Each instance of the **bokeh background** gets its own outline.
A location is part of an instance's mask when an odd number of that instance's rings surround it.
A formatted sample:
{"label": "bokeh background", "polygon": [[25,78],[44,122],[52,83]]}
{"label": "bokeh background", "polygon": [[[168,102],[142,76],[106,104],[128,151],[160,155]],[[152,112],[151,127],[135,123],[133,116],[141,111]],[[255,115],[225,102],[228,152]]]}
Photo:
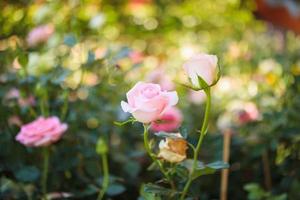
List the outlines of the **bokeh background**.
{"label": "bokeh background", "polygon": [[[195,130],[200,129],[205,100],[203,93],[190,91],[178,84],[187,81],[182,69],[183,62],[195,53],[204,52],[218,55],[222,76],[212,91],[213,97],[212,115],[209,130],[201,152],[201,159],[206,162],[222,159],[223,143],[223,133],[232,133],[228,194],[229,199],[274,200],[299,200],[300,180],[300,76],[300,2],[296,0],[136,0],[121,1],[113,0],[36,0],[2,0],[0,4],[0,180],[0,199],[38,199],[40,191],[41,161],[42,155],[39,149],[27,148],[16,142],[14,138],[22,124],[32,121],[41,113],[40,105],[46,103],[51,115],[60,116],[69,126],[69,130],[59,142],[51,146],[49,189],[53,198],[61,199],[62,192],[71,199],[95,199],[102,180],[100,156],[95,153],[95,145],[100,136],[106,138],[109,146],[110,184],[106,199],[143,199],[142,184],[158,179],[160,175],[154,171],[146,171],[150,162],[143,147],[141,124],[130,124],[120,127],[115,125],[113,121],[125,121],[129,116],[120,109],[120,101],[125,99],[126,92],[138,81],[146,81],[158,83],[167,90],[176,89],[180,98],[178,107],[184,115],[183,126],[188,133],[191,144],[197,137]],[[192,184],[191,193],[203,200],[208,199],[219,199],[220,173],[209,176],[203,176]],[[34,33],[29,34],[35,27],[41,28]]]}

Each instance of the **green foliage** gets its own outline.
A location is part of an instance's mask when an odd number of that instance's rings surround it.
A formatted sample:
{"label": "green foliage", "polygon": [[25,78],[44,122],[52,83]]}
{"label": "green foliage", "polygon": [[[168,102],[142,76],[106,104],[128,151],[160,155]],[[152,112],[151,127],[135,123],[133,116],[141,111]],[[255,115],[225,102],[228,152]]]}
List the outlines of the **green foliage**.
{"label": "green foliage", "polygon": [[285,200],[287,199],[287,195],[285,194],[277,195],[273,195],[269,192],[267,192],[261,188],[258,184],[252,183],[250,183],[246,185],[245,184],[244,188],[248,193],[248,199],[251,200],[263,200],[261,199],[268,200]]}

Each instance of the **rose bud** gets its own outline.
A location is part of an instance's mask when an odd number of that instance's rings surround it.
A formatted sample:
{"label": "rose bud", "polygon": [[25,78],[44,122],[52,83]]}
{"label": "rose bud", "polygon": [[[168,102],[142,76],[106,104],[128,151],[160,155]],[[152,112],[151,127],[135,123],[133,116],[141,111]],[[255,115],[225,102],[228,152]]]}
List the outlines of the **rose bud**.
{"label": "rose bud", "polygon": [[188,60],[184,63],[183,67],[190,79],[193,85],[193,86],[198,88],[200,87],[198,79],[198,77],[200,77],[207,83],[205,84],[211,85],[213,84],[216,78],[216,74],[218,58],[214,55],[204,54],[198,54],[193,56]]}
{"label": "rose bud", "polygon": [[185,158],[186,160],[186,151],[188,147],[187,146],[187,141],[183,139],[181,135],[178,132],[177,136],[180,136],[177,138],[166,138],[165,140],[161,140],[159,144],[159,148],[160,150],[158,156],[158,157],[163,159],[169,162],[173,163],[177,163],[183,161]]}

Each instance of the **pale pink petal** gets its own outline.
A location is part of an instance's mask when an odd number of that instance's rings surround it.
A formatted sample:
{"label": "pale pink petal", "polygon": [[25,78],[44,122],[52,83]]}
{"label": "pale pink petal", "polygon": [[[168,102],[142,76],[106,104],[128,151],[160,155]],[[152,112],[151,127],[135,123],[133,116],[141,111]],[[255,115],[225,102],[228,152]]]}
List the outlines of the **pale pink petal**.
{"label": "pale pink petal", "polygon": [[132,109],[129,104],[124,101],[122,101],[121,104],[121,106],[124,112],[131,112]]}

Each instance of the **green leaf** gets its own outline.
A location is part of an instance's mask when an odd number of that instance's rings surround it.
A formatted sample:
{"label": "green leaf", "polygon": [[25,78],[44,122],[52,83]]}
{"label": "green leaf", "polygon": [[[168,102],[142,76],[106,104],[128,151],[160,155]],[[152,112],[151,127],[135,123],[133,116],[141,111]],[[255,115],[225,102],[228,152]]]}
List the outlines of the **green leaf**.
{"label": "green leaf", "polygon": [[65,44],[70,47],[73,47],[77,42],[77,41],[74,35],[71,34],[64,37],[64,44]]}
{"label": "green leaf", "polygon": [[36,181],[39,177],[40,176],[40,172],[39,169],[34,166],[26,166],[24,167],[23,167],[15,173],[16,178],[21,181],[26,182],[32,182]]}
{"label": "green leaf", "polygon": [[119,184],[111,184],[108,188],[107,190],[107,194],[110,196],[115,196],[120,194],[124,192],[126,189],[123,185]]}
{"label": "green leaf", "polygon": [[78,197],[76,198],[80,197],[82,197],[80,198],[88,196],[98,193],[99,190],[100,189],[95,186],[91,184],[90,185],[86,185],[88,186],[83,190],[77,191],[72,193],[74,193],[74,196]]}
{"label": "green leaf", "polygon": [[175,167],[175,171],[178,176],[184,180],[186,180],[188,178],[189,172],[187,169],[187,168],[184,167],[179,165],[176,165]]}
{"label": "green leaf", "polygon": [[127,163],[126,161],[126,165],[125,163],[124,169],[129,176],[133,178],[136,177],[137,177],[137,176],[141,170],[141,168],[140,164],[136,161],[128,161]]}
{"label": "green leaf", "polygon": [[146,192],[145,189],[145,184],[143,184],[140,190],[140,192],[141,196],[137,199],[140,200],[161,200],[161,197],[158,196],[153,193],[149,192]]}
{"label": "green leaf", "polygon": [[212,168],[213,169],[219,170],[217,169],[225,169],[229,168],[229,164],[222,161],[215,161],[217,162],[210,163],[205,166]]}
{"label": "green leaf", "polygon": [[[197,161],[197,165],[195,170],[192,176],[194,180],[195,179],[201,176],[215,173],[216,170],[224,169],[229,168],[229,164],[225,163],[221,161],[217,161],[212,163],[206,164],[202,163],[204,162]],[[193,164],[194,161],[191,159],[187,159],[179,165],[184,166],[190,173],[192,172]]]}
{"label": "green leaf", "polygon": [[178,192],[174,192],[173,190],[156,185],[151,183],[148,183],[144,185],[144,191],[148,193],[151,193],[160,195],[164,196],[168,196],[172,194],[173,195]]}

